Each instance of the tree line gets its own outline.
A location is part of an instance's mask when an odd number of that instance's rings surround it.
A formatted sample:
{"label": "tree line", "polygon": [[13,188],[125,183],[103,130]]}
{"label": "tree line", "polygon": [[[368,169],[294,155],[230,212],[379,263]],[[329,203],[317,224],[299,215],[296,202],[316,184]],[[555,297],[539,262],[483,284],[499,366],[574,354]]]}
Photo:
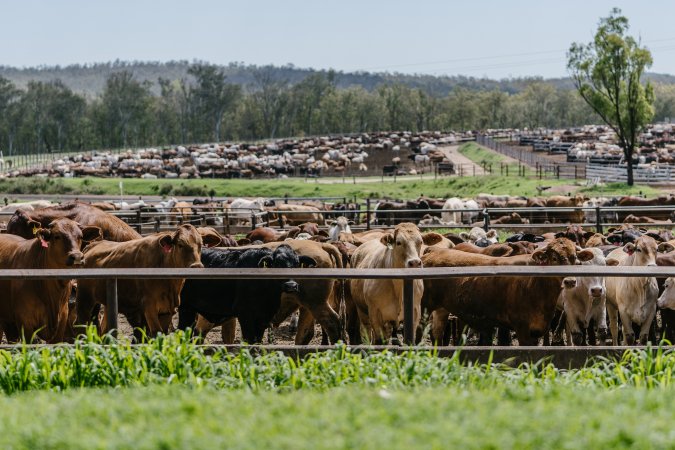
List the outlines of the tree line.
{"label": "tree line", "polygon": [[[477,130],[489,128],[561,128],[601,122],[575,90],[556,86],[541,80],[530,80],[520,92],[510,93],[497,89],[477,90],[456,85],[447,95],[435,95],[426,87],[414,87],[401,83],[386,83],[369,90],[361,86],[338,87],[340,74],[332,71],[314,72],[294,83],[279,76],[272,66],[256,71],[251,82],[243,85],[230,80],[222,67],[197,62],[190,66],[185,76],[178,79],[157,78],[157,90],[151,81],[136,79],[132,71],[124,69],[109,74],[101,93],[93,96],[76,93],[60,80],[30,81],[21,89],[8,79],[0,77],[0,148],[4,155],[182,144],[221,141],[248,141],[271,138],[391,130]],[[655,84],[655,121],[675,117],[675,85]]]}

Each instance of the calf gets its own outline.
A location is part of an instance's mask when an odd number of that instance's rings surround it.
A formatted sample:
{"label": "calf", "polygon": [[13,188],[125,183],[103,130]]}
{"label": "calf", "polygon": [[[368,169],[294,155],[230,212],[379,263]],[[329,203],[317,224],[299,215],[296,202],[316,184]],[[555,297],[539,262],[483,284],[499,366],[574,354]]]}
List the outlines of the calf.
{"label": "calf", "polygon": [[[298,294],[298,283],[292,280],[287,281],[270,279],[242,280],[209,279],[205,280],[187,280],[181,293],[181,303],[179,307],[179,329],[194,326],[197,313],[204,317],[213,327],[235,316],[241,325],[243,340],[250,343],[261,342],[265,330],[278,310],[282,293]],[[281,245],[275,249],[255,248],[242,250],[226,249],[203,249],[200,262],[207,268],[282,268],[315,267],[316,261],[306,256],[298,256],[289,245]],[[196,328],[196,332],[205,334],[209,329]]]}
{"label": "calf", "polygon": [[[29,341],[36,332],[49,343],[62,341],[68,325],[68,301],[72,287],[71,280],[46,279],[40,280],[25,279],[18,277],[11,280],[0,280],[0,290],[3,294],[0,303],[0,324],[10,342],[17,342],[22,336]],[[29,222],[34,228],[34,237],[29,239],[7,234],[0,235],[0,269],[63,269],[82,266],[85,261],[80,249],[83,241],[89,241],[101,238],[101,230],[96,227],[84,227],[73,221],[63,218],[52,221],[48,226],[42,228],[38,222]]]}
{"label": "calf", "polygon": [[477,227],[473,227],[469,232],[462,232],[458,235],[467,242],[472,243],[480,247],[486,247],[491,244],[494,244],[498,242],[498,235],[496,230],[490,230],[486,232],[481,228]]}
{"label": "calf", "polygon": [[[566,326],[568,335],[576,346],[587,344],[584,333],[588,335],[590,345],[595,345],[595,328],[597,328],[600,342],[604,344],[607,335],[606,310],[606,291],[604,277],[587,277],[565,278],[561,295],[564,310],[566,317]],[[597,248],[587,248],[577,254],[583,265],[605,266],[606,264],[603,252]],[[590,260],[587,254],[591,255]]]}
{"label": "calf", "polygon": [[[99,241],[91,244],[84,249],[85,268],[201,268],[200,254],[203,242],[202,237],[192,225],[186,224],[181,226],[174,232],[165,232],[126,242]],[[180,293],[185,279],[131,279],[118,281],[119,312],[125,315],[134,328],[145,327],[150,335],[154,336],[159,332],[168,333],[173,315],[180,302]],[[80,279],[78,283],[77,296],[77,324],[84,324],[91,320],[95,304],[106,305],[106,280]]]}

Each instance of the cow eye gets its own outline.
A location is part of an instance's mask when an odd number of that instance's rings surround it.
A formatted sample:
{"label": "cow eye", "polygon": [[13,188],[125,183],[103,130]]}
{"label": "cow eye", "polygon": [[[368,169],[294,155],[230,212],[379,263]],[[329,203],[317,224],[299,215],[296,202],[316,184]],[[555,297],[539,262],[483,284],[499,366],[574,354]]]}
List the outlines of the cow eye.
{"label": "cow eye", "polygon": [[399,241],[397,241],[396,245],[400,246],[401,244],[401,242]]}
{"label": "cow eye", "polygon": [[640,252],[643,251],[639,248],[635,248],[636,253],[637,252]]}

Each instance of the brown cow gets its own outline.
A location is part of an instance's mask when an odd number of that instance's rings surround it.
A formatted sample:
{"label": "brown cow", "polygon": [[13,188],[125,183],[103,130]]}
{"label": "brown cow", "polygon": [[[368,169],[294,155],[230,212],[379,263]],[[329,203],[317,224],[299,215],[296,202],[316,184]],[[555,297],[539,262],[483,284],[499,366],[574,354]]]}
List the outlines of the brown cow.
{"label": "brown cow", "polygon": [[479,254],[496,257],[504,257],[528,254],[533,253],[533,250],[526,244],[531,244],[533,243],[521,242],[511,243],[493,244],[486,247],[479,247],[470,243],[465,243],[459,244],[454,247],[455,250],[459,250],[465,252]]}
{"label": "brown cow", "polygon": [[631,214],[624,218],[623,223],[640,224],[655,224],[672,225],[672,221],[670,219],[666,220],[657,220],[651,217],[645,216],[636,216]]}
{"label": "brown cow", "polygon": [[[520,345],[536,345],[539,338],[547,332],[555,311],[558,298],[561,289],[562,277],[544,277],[511,276],[498,277],[487,280],[481,277],[469,277],[425,280],[425,289],[423,305],[438,317],[452,313],[475,329],[481,332],[481,344],[488,344],[485,338],[492,335],[495,327],[502,327],[515,330]],[[529,258],[526,264],[567,265],[575,264],[577,259],[575,244],[567,239],[561,238],[550,242],[530,255],[525,255],[507,258],[494,258],[482,255],[464,254],[455,250],[441,250],[429,253],[423,257],[423,264],[428,267],[443,267],[481,265],[501,265],[511,258]],[[434,324],[434,339],[441,341],[443,328],[438,324]],[[477,264],[466,259],[478,260]]]}
{"label": "brown cow", "polygon": [[122,220],[97,208],[83,202],[71,202],[61,205],[37,210],[29,212],[17,211],[10,219],[7,226],[7,232],[29,239],[33,237],[33,226],[28,222],[33,221],[40,223],[42,227],[46,227],[54,220],[60,218],[67,218],[77,222],[83,226],[95,226],[101,228],[103,239],[113,241],[126,241],[134,239],[138,239],[142,236]]}
{"label": "brown cow", "polygon": [[[671,195],[665,196],[661,196],[651,199],[647,199],[639,197],[625,196],[620,199],[617,205],[621,207],[638,206],[670,206],[675,205],[675,196]],[[650,212],[650,217],[655,220],[666,220],[670,218],[671,211],[667,210],[661,210],[659,211],[654,211]],[[621,210],[617,212],[619,221],[623,221],[627,216],[632,214],[629,208],[628,210]]]}
{"label": "brown cow", "polygon": [[[203,239],[196,228],[188,224],[178,226],[176,232],[163,232],[132,241],[124,242],[100,241],[91,244],[84,249],[85,267],[90,268],[199,268],[203,267],[200,256]],[[148,334],[154,337],[159,331],[167,333],[179,302],[179,295],[184,283],[184,279],[131,279],[118,281],[119,312],[125,315],[132,327],[147,327]],[[106,280],[90,280],[82,279],[78,281],[77,298],[77,324],[84,324],[90,320],[96,304],[106,305]]]}
{"label": "brown cow", "polygon": [[253,230],[246,235],[246,238],[252,242],[259,241],[265,243],[277,241],[282,233],[280,233],[276,230],[272,228],[268,227],[261,227]]}
{"label": "brown cow", "polygon": [[[582,194],[578,194],[573,197],[561,196],[552,196],[546,199],[546,207],[553,208],[581,208],[585,200],[588,200]],[[557,222],[579,224],[584,222],[584,213],[582,209],[578,209],[571,212],[548,212],[548,218],[553,222]]]}
{"label": "brown cow", "polygon": [[[0,322],[9,342],[18,341],[22,336],[29,341],[39,329],[38,335],[49,343],[62,342],[68,323],[68,301],[72,287],[72,281],[51,279],[37,280],[17,278],[10,280],[0,280],[0,290],[3,294],[0,304]],[[25,239],[16,235],[4,234],[0,235],[0,269],[64,269],[84,264],[84,258],[80,249],[83,241],[92,241],[101,237],[101,230],[96,227],[84,227],[68,219],[63,218],[52,221],[49,226],[42,228],[36,221],[28,224],[36,228],[33,239]]]}
{"label": "brown cow", "polygon": [[268,223],[272,223],[281,221],[284,225],[299,225],[308,222],[313,222],[323,226],[325,222],[324,217],[318,208],[310,206],[291,204],[281,204],[283,205],[265,208],[269,213],[270,218]]}

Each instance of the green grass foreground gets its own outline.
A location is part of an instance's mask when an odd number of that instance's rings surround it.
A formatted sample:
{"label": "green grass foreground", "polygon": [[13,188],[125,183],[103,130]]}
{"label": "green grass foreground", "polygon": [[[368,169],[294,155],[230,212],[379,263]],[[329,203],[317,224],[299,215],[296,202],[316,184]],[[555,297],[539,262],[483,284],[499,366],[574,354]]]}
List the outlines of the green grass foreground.
{"label": "green grass foreground", "polygon": [[178,332],[150,340],[144,344],[133,346],[127,341],[114,341],[104,337],[105,344],[90,330],[89,335],[78,340],[72,345],[31,348],[26,346],[0,351],[0,391],[9,394],[32,390],[62,390],[85,387],[126,387],[170,384],[233,390],[269,391],[326,390],[348,386],[394,389],[434,387],[479,388],[483,389],[572,386],[612,388],[628,386],[649,388],[668,387],[674,382],[675,353],[659,347],[648,351],[630,350],[618,361],[603,360],[578,370],[562,370],[544,362],[512,368],[502,365],[468,365],[461,362],[457,354],[450,358],[437,357],[433,351],[410,351],[397,355],[390,352],[352,353],[344,346],[299,360],[277,353],[255,356],[245,350],[235,354],[220,350],[208,355],[205,347],[197,346],[188,333]]}
{"label": "green grass foreground", "polygon": [[[120,194],[119,181],[123,181],[123,191],[125,195],[196,196],[204,197],[212,194],[218,197],[258,196],[267,197],[344,197],[348,199],[383,198],[413,199],[423,195],[440,198],[459,197],[472,197],[481,193],[533,196],[540,195],[536,186],[556,186],[573,184],[573,180],[557,180],[486,175],[474,177],[445,177],[420,179],[416,177],[399,177],[395,180],[387,176],[382,183],[380,177],[369,178],[370,182],[359,182],[354,184],[350,178],[338,179],[305,180],[301,179],[239,180],[207,179],[185,180],[162,180],[99,178],[57,179],[25,178],[0,179],[0,193],[11,201],[13,194],[57,195],[105,195],[114,198]],[[625,195],[642,193],[653,196],[660,191],[646,186],[636,186],[629,188],[623,183],[612,183],[601,187],[570,186],[569,192],[580,192],[592,195]]]}
{"label": "green grass foreground", "polygon": [[61,394],[36,392],[0,398],[0,447],[16,449],[56,448],[71,449],[111,449],[115,448],[158,449],[270,448],[311,449],[361,448],[368,449],[461,448],[664,448],[672,446],[675,433],[672,423],[672,405],[675,401],[675,391],[628,389],[607,391],[595,388],[574,389],[570,387],[520,389],[431,388],[397,391],[351,387],[322,392],[272,393],[232,392],[171,386],[120,390],[76,390]]}

